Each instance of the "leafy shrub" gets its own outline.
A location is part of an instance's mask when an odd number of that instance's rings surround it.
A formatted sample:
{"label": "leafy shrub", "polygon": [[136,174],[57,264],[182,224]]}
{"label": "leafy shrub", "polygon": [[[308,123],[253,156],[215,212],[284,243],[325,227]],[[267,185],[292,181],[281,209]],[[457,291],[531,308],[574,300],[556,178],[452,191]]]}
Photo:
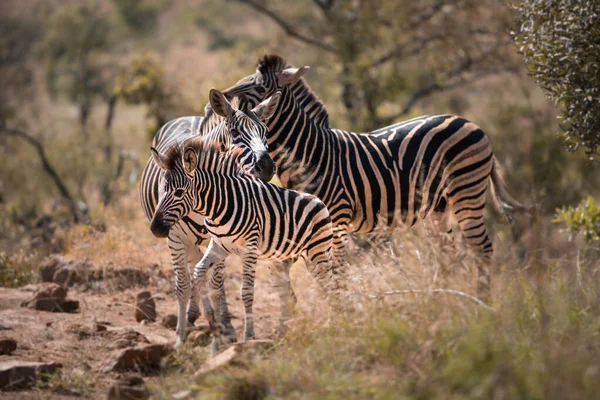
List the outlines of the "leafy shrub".
{"label": "leafy shrub", "polygon": [[588,196],[585,200],[580,203],[577,207],[570,206],[561,208],[556,210],[557,214],[554,222],[562,222],[566,223],[568,230],[575,234],[582,234],[588,242],[600,240],[600,207],[595,204],[595,200],[592,196]]}
{"label": "leafy shrub", "polygon": [[513,7],[520,13],[519,26],[512,34],[519,51],[524,55],[528,71],[546,93],[561,109],[563,135],[569,149],[574,150],[584,145],[589,153],[596,153],[600,144],[600,26],[600,2],[585,0],[523,0]]}

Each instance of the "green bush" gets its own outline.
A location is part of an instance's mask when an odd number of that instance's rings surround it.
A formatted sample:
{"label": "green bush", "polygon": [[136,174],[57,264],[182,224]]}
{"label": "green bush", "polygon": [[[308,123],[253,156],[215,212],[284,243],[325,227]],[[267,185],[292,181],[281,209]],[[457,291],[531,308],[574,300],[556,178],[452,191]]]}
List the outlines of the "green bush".
{"label": "green bush", "polygon": [[557,215],[554,221],[558,223],[563,222],[566,224],[569,231],[575,234],[582,234],[588,242],[600,240],[600,208],[595,203],[593,196],[589,196],[576,207],[570,206],[561,208],[556,210]]}
{"label": "green bush", "polygon": [[596,153],[600,144],[600,34],[600,2],[585,0],[523,0],[513,7],[520,13],[519,25],[512,34],[519,51],[524,55],[528,71],[544,91],[561,109],[563,135],[569,149],[574,150],[581,146],[585,146],[589,153]]}

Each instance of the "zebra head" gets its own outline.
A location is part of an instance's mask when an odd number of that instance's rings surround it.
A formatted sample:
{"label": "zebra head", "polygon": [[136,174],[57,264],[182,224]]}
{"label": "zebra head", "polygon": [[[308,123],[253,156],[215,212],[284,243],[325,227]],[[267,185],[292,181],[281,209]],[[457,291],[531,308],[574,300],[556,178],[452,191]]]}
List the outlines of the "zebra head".
{"label": "zebra head", "polygon": [[[276,171],[276,165],[268,153],[267,136],[267,127],[261,120],[271,116],[265,117],[264,104],[261,108],[260,114],[261,118],[260,120],[253,110],[245,112],[234,109],[224,95],[219,91],[215,89],[211,89],[209,96],[210,103],[213,110],[217,115],[225,118],[225,124],[231,138],[232,144],[241,149],[241,162],[248,167],[250,173],[263,181],[268,181],[272,178]],[[266,109],[274,112],[279,101],[280,96],[277,94],[270,98]]]}
{"label": "zebra head", "polygon": [[168,148],[166,155],[153,148],[151,148],[153,158],[157,165],[166,172],[160,179],[159,186],[159,199],[151,223],[151,231],[157,237],[167,237],[172,226],[191,211],[195,206],[197,202],[197,194],[193,189],[193,184],[194,172],[197,162],[197,156],[195,152],[186,150],[182,158],[179,144],[174,144]]}
{"label": "zebra head", "polygon": [[274,95],[286,85],[293,84],[305,74],[311,67],[306,66],[298,68],[289,66],[284,59],[276,55],[265,55],[258,63],[256,72],[239,80],[235,85],[222,92],[228,98],[238,97],[240,100],[240,109],[244,110],[254,108],[268,98]]}

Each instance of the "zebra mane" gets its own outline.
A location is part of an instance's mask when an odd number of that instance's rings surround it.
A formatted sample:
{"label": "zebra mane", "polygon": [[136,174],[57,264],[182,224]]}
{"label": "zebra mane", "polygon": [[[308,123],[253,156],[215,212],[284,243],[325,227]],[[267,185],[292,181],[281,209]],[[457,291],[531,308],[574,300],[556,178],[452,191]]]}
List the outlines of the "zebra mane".
{"label": "zebra mane", "polygon": [[289,64],[283,58],[277,55],[273,54],[263,55],[263,58],[259,59],[257,66],[257,71],[262,74],[265,74],[271,71],[276,72],[281,71],[286,68],[293,67]]}
{"label": "zebra mane", "polygon": [[197,170],[206,170],[218,172],[227,175],[241,175],[252,176],[244,169],[241,157],[243,152],[241,148],[233,146],[227,150],[223,150],[220,143],[205,140],[201,137],[194,137],[186,140],[180,146],[176,146],[178,154],[177,157],[181,162],[185,150],[190,149],[194,150],[198,156],[198,163],[196,167]]}
{"label": "zebra mane", "polygon": [[[324,103],[318,97],[302,77],[289,88],[294,94],[296,100],[300,106],[304,109],[306,113],[317,125],[329,128],[329,120],[328,112]],[[257,67],[257,71],[263,74],[282,72],[284,69],[294,67],[288,63],[281,57],[275,54],[265,55],[265,56],[258,61]]]}
{"label": "zebra mane", "polygon": [[[201,123],[198,131],[200,136],[203,136],[210,132],[220,124],[226,118],[220,116],[214,112],[209,101],[205,107],[205,114],[204,118]],[[240,102],[238,97],[235,97],[229,101],[234,109],[239,109],[239,104]]]}

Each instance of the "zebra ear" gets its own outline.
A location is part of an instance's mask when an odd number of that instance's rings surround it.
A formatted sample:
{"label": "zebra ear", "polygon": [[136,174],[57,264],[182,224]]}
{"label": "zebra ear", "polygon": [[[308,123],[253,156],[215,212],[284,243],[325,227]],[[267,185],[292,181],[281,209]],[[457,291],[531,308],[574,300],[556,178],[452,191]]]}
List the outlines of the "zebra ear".
{"label": "zebra ear", "polygon": [[215,113],[222,117],[229,118],[235,111],[229,102],[223,94],[218,90],[214,88],[210,90],[209,97],[210,104]]}
{"label": "zebra ear", "polygon": [[183,158],[183,163],[185,172],[189,175],[193,175],[195,169],[197,165],[197,155],[195,151],[191,148],[187,148],[184,153]]}
{"label": "zebra ear", "polygon": [[266,122],[272,117],[276,110],[278,105],[281,98],[281,92],[277,91],[275,94],[258,105],[252,110],[257,116],[261,121]]}
{"label": "zebra ear", "polygon": [[155,162],[160,168],[164,170],[168,170],[169,161],[168,157],[161,153],[156,149],[153,147],[151,147],[151,150],[153,158]]}
{"label": "zebra ear", "polygon": [[294,83],[304,75],[311,68],[308,66],[304,66],[299,68],[287,68],[276,74],[279,84],[282,85],[290,84]]}

